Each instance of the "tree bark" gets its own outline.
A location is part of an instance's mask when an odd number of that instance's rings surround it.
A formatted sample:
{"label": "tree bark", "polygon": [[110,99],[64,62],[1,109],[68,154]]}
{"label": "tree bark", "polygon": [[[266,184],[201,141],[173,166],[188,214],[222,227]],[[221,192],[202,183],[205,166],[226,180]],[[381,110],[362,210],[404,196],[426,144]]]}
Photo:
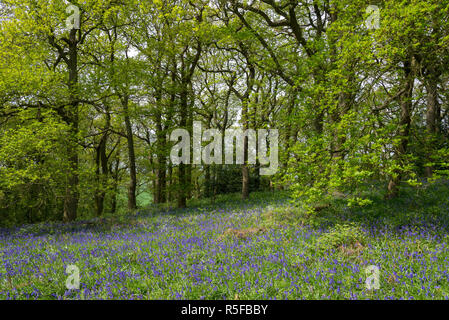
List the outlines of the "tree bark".
{"label": "tree bark", "polygon": [[70,128],[70,137],[72,140],[67,145],[67,150],[69,166],[64,204],[63,219],[66,222],[75,220],[77,216],[78,203],[79,199],[79,190],[78,192],[79,176],[78,170],[79,162],[79,157],[77,148],[79,125],[79,107],[77,87],[78,81],[78,52],[77,48],[78,42],[76,38],[77,30],[75,29],[70,30],[69,43],[68,62],[69,76],[68,85],[70,93],[70,105],[65,114],[66,121]]}
{"label": "tree bark", "polygon": [[129,112],[129,96],[125,95],[122,100],[123,109],[124,113],[124,119],[125,123],[128,152],[129,168],[130,180],[128,188],[128,209],[133,210],[137,209],[136,196],[137,183],[136,162],[133,133],[132,128]]}
{"label": "tree bark", "polygon": [[[186,181],[187,177],[186,170],[186,164],[180,162],[178,170],[178,200],[177,204],[178,208],[186,208],[186,201],[187,195],[186,188],[188,187]],[[181,83],[180,106],[181,110],[180,111],[181,120],[180,121],[180,127],[185,129],[187,125],[187,118],[188,114],[187,110],[188,106],[188,87],[187,89],[188,84],[186,80]]]}
{"label": "tree bark", "polygon": [[[242,52],[245,57],[248,67],[249,73],[247,81],[247,87],[245,93],[241,98],[242,104],[242,120],[245,131],[250,128],[250,121],[248,113],[249,110],[248,107],[255,80],[256,74],[255,66],[251,63],[248,50],[243,43],[239,43]],[[248,161],[248,137],[246,134],[244,137],[244,162],[242,166],[242,199],[249,199],[249,189],[250,181]]]}
{"label": "tree bark", "polygon": [[[439,121],[440,123],[441,113],[438,101],[438,77],[432,69],[431,72],[425,81],[425,84],[427,92],[427,101],[426,120],[427,142],[428,155],[431,156],[435,148],[434,144],[436,135],[440,126]],[[430,178],[433,176],[434,166],[426,166],[426,176]],[[428,161],[432,163],[432,159],[429,156]]]}
{"label": "tree bark", "polygon": [[100,142],[96,150],[96,172],[97,186],[95,194],[96,215],[101,216],[103,212],[104,208],[104,203],[106,191],[105,190],[107,180],[108,168],[108,161],[106,153],[107,133],[105,133],[101,138]]}
{"label": "tree bark", "polygon": [[156,182],[155,198],[154,201],[156,203],[166,203],[166,156],[165,152],[166,144],[166,136],[162,126],[162,118],[160,113],[158,112],[156,119],[156,125],[157,147],[157,159]]}
{"label": "tree bark", "polygon": [[96,149],[96,168],[97,188],[95,193],[95,197],[96,211],[97,216],[101,216],[104,210],[104,202],[105,200],[107,183],[109,171],[109,160],[106,152],[110,126],[111,120],[111,116],[108,108],[106,105],[106,124],[102,135],[99,143]]}
{"label": "tree bark", "polygon": [[111,207],[111,213],[113,214],[116,212],[117,208],[117,201],[118,187],[119,173],[119,169],[120,159],[118,155],[117,156],[115,160],[114,166],[113,168],[111,164],[110,172],[114,182],[113,183],[113,191]]}
{"label": "tree bark", "polygon": [[[410,135],[411,115],[413,103],[412,99],[413,97],[414,81],[415,79],[413,71],[414,67],[414,58],[410,58],[409,60],[405,61],[403,70],[404,72],[405,90],[400,99],[400,120],[399,125],[400,127],[399,132],[400,142],[394,157],[396,161],[401,162],[402,158],[406,155],[408,147]],[[402,179],[402,172],[398,168],[390,178],[388,189],[387,198],[394,198],[398,196],[399,192],[399,185]]]}
{"label": "tree bark", "polygon": [[[196,54],[191,63],[186,67],[184,58],[182,56],[182,62],[180,88],[180,127],[185,129],[188,123],[189,109],[188,98],[189,92],[189,88],[191,85],[192,78],[198,64],[201,54],[202,50],[202,46],[201,42],[198,42],[196,50]],[[188,186],[187,181],[188,173],[186,169],[186,164],[180,163],[178,170],[178,179],[179,177],[178,186],[178,208],[185,208],[186,206],[189,184]],[[199,18],[201,22],[201,15]]]}

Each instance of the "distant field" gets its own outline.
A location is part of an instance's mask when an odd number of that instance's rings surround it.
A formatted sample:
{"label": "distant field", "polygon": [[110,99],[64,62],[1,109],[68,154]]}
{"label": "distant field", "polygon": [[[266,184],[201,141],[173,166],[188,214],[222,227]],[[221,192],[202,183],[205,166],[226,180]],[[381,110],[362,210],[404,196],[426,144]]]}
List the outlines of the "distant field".
{"label": "distant field", "polygon": [[[384,202],[373,195],[374,203],[366,208],[349,208],[341,201],[336,201],[313,217],[306,216],[297,208],[292,207],[285,194],[253,194],[250,202],[244,202],[233,196],[227,196],[213,204],[205,201],[190,209],[179,211],[150,208],[131,216],[78,222],[71,224],[44,224],[0,231],[0,299],[449,299],[449,240],[447,236],[449,212],[449,186],[441,184],[421,193],[410,192],[394,202]],[[80,271],[80,290],[66,290],[67,265],[76,265]],[[379,267],[379,289],[368,290],[365,283],[368,276],[364,270],[371,265]]]}

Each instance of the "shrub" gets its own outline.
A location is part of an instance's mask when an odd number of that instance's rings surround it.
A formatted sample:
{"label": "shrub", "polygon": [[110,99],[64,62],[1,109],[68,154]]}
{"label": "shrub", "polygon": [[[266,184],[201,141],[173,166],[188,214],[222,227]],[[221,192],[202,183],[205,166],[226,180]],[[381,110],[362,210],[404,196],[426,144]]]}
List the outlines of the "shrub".
{"label": "shrub", "polygon": [[302,223],[304,219],[304,215],[300,211],[298,208],[293,207],[289,206],[285,207],[280,207],[276,208],[271,206],[261,215],[263,221],[262,223],[264,227],[271,228],[278,226],[295,226]]}
{"label": "shrub", "polygon": [[355,249],[363,247],[366,243],[366,235],[364,231],[358,226],[354,224],[344,224],[342,225],[338,224],[325,233],[319,237],[317,243],[317,251],[323,252],[330,251],[336,249],[353,248]]}

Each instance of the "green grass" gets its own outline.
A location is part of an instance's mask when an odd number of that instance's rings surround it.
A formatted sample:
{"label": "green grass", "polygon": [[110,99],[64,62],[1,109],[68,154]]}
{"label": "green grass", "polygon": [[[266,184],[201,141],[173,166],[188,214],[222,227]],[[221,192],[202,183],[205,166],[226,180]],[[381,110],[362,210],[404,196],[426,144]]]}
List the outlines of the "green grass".
{"label": "green grass", "polygon": [[[447,234],[449,223],[449,184],[440,183],[421,190],[406,188],[400,198],[392,201],[384,201],[377,189],[365,191],[374,203],[360,208],[347,206],[343,200],[332,201],[328,207],[313,215],[307,214],[291,203],[287,193],[254,193],[248,201],[241,200],[239,195],[223,195],[212,201],[207,199],[192,201],[189,209],[177,210],[167,206],[151,206],[134,214],[100,220],[82,221],[66,225],[56,223],[35,225],[2,231],[0,235],[0,297],[22,299],[272,299],[447,299],[449,295],[449,240]],[[65,269],[70,263],[80,268],[80,290],[67,290]],[[379,290],[369,290],[365,284],[368,275],[365,270],[371,265],[379,267]]]}

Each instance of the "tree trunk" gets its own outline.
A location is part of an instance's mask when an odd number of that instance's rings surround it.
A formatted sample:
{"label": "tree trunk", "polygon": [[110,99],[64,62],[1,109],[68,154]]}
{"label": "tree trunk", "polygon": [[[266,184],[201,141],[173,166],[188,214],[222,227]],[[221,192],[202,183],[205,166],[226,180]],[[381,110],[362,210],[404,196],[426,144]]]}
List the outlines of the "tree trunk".
{"label": "tree trunk", "polygon": [[168,167],[168,178],[167,195],[167,199],[170,203],[173,199],[172,193],[171,189],[173,185],[173,168],[171,164],[169,164]]}
{"label": "tree trunk", "polygon": [[112,165],[111,167],[111,171],[110,171],[113,178],[113,191],[111,207],[111,213],[113,214],[116,212],[117,208],[117,201],[118,187],[119,173],[119,169],[120,159],[118,155],[116,158],[114,167],[112,172]]}
{"label": "tree trunk", "polygon": [[[414,59],[410,59],[404,62],[405,92],[401,95],[400,104],[401,111],[400,118],[400,130],[399,132],[400,142],[394,157],[396,161],[401,162],[402,158],[406,155],[409,142],[411,119],[411,115],[413,103],[412,98],[413,98],[414,80],[415,80],[413,72],[414,64]],[[393,198],[398,196],[399,192],[399,185],[402,179],[402,173],[400,169],[394,171],[394,175],[390,177],[388,188],[387,198]]]}
{"label": "tree trunk", "polygon": [[[250,181],[249,176],[248,155],[248,137],[249,136],[245,135],[244,140],[244,163],[242,166],[242,199],[247,200],[245,199],[249,199],[249,185]],[[248,113],[247,105],[245,102],[244,105],[242,113],[242,117],[244,120],[245,125],[244,126],[245,130],[249,128],[249,122],[247,118],[247,111]]]}
{"label": "tree trunk", "polygon": [[97,216],[101,216],[104,210],[104,204],[109,171],[108,164],[108,157],[106,153],[109,132],[110,126],[111,118],[108,107],[106,107],[106,124],[98,146],[96,150],[96,166],[97,188],[95,193],[95,197],[96,211]]}
{"label": "tree trunk", "polygon": [[205,165],[205,190],[204,195],[206,198],[210,198],[212,194],[212,188],[211,190],[212,185],[211,182],[210,165]]}
{"label": "tree trunk", "polygon": [[[200,42],[198,42],[197,51],[193,61],[186,66],[184,57],[182,57],[182,67],[180,71],[181,75],[180,88],[180,128],[186,129],[188,123],[189,113],[189,100],[188,102],[189,89],[192,85],[192,78],[200,58],[202,50],[202,46]],[[186,164],[182,163],[179,166],[178,175],[179,179],[178,184],[178,208],[185,208],[186,206],[188,190],[191,186],[187,184],[187,179]],[[199,21],[202,21],[202,16],[200,14]],[[191,127],[189,131],[191,133]],[[192,104],[194,103],[192,100]]]}
{"label": "tree trunk", "polygon": [[66,190],[64,201],[64,205],[63,220],[67,222],[76,220],[79,197],[78,187],[79,181],[78,169],[79,163],[79,159],[77,147],[79,126],[79,106],[77,89],[78,79],[78,57],[77,46],[78,42],[76,38],[77,31],[76,29],[72,29],[69,36],[70,40],[68,58],[69,79],[68,83],[70,94],[70,105],[68,110],[66,110],[65,116],[67,124],[70,126],[70,138],[74,139],[67,144],[67,150],[69,165]]}
{"label": "tree trunk", "polygon": [[[178,173],[178,200],[177,204],[178,208],[186,208],[186,201],[187,195],[186,188],[188,187],[186,181],[187,177],[186,170],[186,166],[184,163],[180,163]],[[183,81],[181,89],[180,102],[180,113],[181,117],[180,122],[180,127],[186,130],[187,123],[188,109],[187,111],[188,105],[188,83],[185,81]]]}
{"label": "tree trunk", "polygon": [[129,97],[125,96],[122,101],[124,113],[124,118],[125,122],[128,151],[129,168],[130,180],[128,188],[128,209],[133,210],[137,209],[136,198],[137,175],[136,172],[136,162],[133,136],[132,127],[129,114]]}
{"label": "tree trunk", "polygon": [[[250,121],[248,113],[248,106],[256,75],[256,71],[254,65],[250,63],[249,54],[245,46],[240,43],[240,46],[245,57],[248,65],[249,73],[247,81],[247,86],[246,91],[244,95],[241,100],[242,102],[242,118],[244,129],[248,130],[250,126]],[[248,137],[249,136],[245,135],[244,140],[244,163],[242,166],[242,199],[249,199],[249,188],[250,180],[249,176],[248,155]]]}
{"label": "tree trunk", "polygon": [[[427,142],[428,155],[429,155],[428,161],[432,163],[432,159],[430,157],[435,149],[435,138],[439,128],[440,114],[440,109],[438,101],[438,79],[435,75],[433,69],[432,72],[426,80],[425,84],[427,91],[427,101],[426,120]],[[430,178],[433,176],[434,166],[426,166],[426,176]]]}
{"label": "tree trunk", "polygon": [[166,143],[165,139],[166,139],[165,133],[163,130],[160,122],[157,122],[156,127],[157,133],[156,131],[157,139],[157,164],[155,190],[155,203],[166,203],[166,158],[165,151]]}
{"label": "tree trunk", "polygon": [[97,186],[95,194],[95,198],[96,214],[97,216],[101,216],[103,212],[104,208],[105,193],[106,182],[107,184],[108,162],[106,152],[107,134],[105,133],[102,137],[98,146],[96,149],[96,174]]}

